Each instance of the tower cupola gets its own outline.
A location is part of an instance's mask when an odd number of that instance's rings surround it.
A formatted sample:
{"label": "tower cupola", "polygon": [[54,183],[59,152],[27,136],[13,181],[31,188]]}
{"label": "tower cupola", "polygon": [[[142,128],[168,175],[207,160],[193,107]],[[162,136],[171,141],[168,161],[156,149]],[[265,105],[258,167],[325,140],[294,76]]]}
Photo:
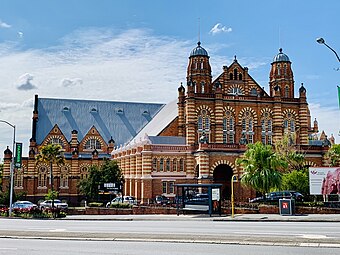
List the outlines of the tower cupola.
{"label": "tower cupola", "polygon": [[211,85],[212,81],[211,68],[209,61],[209,56],[207,51],[201,46],[201,42],[199,41],[196,46],[191,52],[189,58],[189,62],[187,70],[187,84],[193,85],[195,87],[187,90],[189,91],[193,90],[194,93],[199,94],[211,93],[212,89]]}

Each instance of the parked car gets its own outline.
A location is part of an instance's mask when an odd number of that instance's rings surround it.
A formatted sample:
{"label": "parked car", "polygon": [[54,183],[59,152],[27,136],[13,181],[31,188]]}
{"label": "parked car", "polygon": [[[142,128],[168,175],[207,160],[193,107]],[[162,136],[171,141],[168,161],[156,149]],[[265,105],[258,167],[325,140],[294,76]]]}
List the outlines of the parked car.
{"label": "parked car", "polygon": [[26,209],[37,208],[39,207],[35,204],[29,201],[18,201],[12,204],[12,209]]}
{"label": "parked car", "polygon": [[294,199],[297,201],[303,201],[304,197],[301,193],[294,191],[279,191],[275,192],[267,193],[264,198],[263,196],[254,198],[249,201],[249,202],[253,203],[266,202],[270,202],[277,201],[280,199],[286,198],[290,199]]}
{"label": "parked car", "polygon": [[134,205],[138,204],[137,203],[136,198],[132,196],[120,196],[118,197],[117,197],[111,200],[111,202],[108,202],[106,205],[107,208],[109,208],[112,203],[126,203]]}
{"label": "parked car", "polygon": [[[68,204],[58,199],[54,199],[54,207],[57,208],[64,209],[68,209]],[[51,208],[52,208],[52,200],[45,200],[45,201],[40,203],[40,209]]]}
{"label": "parked car", "polygon": [[165,205],[171,204],[171,202],[169,198],[163,195],[158,195],[160,196],[156,196],[155,201],[156,204]]}

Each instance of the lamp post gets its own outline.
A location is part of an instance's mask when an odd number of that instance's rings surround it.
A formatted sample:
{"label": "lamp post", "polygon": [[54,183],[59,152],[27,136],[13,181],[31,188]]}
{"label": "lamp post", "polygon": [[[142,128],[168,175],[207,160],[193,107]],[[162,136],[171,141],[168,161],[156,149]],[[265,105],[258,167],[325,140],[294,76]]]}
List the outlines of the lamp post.
{"label": "lamp post", "polygon": [[316,40],[319,44],[323,44],[332,51],[333,51],[336,56],[338,61],[340,62],[340,59],[336,51],[327,44],[326,43],[324,39],[322,38],[317,38],[317,40]]}
{"label": "lamp post", "polygon": [[231,217],[234,218],[234,182],[237,182],[237,176],[235,173],[233,176],[232,174],[231,183],[231,204],[232,208]]}
{"label": "lamp post", "polygon": [[13,194],[13,187],[14,169],[14,162],[15,158],[14,154],[15,148],[15,138],[16,130],[15,125],[12,124],[4,120],[0,120],[0,122],[6,123],[7,124],[13,128],[13,143],[12,154],[12,158],[10,170],[10,197],[9,216],[11,216],[12,212]]}

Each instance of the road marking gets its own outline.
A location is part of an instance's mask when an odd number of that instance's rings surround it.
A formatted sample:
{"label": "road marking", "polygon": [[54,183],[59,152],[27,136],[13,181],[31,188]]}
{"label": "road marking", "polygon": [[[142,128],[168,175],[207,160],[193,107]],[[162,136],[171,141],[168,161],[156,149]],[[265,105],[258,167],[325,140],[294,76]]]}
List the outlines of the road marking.
{"label": "road marking", "polygon": [[18,248],[0,248],[0,250],[18,250]]}
{"label": "road marking", "polygon": [[65,229],[52,229],[48,231],[52,232],[62,232],[67,230]]}
{"label": "road marking", "polygon": [[312,239],[324,239],[328,237],[324,235],[318,235],[308,234],[304,234],[300,236],[303,238]]}

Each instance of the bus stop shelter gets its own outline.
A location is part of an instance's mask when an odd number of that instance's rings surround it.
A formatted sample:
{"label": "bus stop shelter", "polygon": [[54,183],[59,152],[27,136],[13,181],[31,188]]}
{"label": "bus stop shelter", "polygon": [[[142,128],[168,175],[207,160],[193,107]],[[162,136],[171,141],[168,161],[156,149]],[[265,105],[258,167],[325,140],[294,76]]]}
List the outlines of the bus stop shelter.
{"label": "bus stop shelter", "polygon": [[177,216],[181,213],[192,212],[192,213],[197,212],[209,214],[211,217],[213,213],[221,215],[221,190],[222,184],[176,184],[176,200]]}

